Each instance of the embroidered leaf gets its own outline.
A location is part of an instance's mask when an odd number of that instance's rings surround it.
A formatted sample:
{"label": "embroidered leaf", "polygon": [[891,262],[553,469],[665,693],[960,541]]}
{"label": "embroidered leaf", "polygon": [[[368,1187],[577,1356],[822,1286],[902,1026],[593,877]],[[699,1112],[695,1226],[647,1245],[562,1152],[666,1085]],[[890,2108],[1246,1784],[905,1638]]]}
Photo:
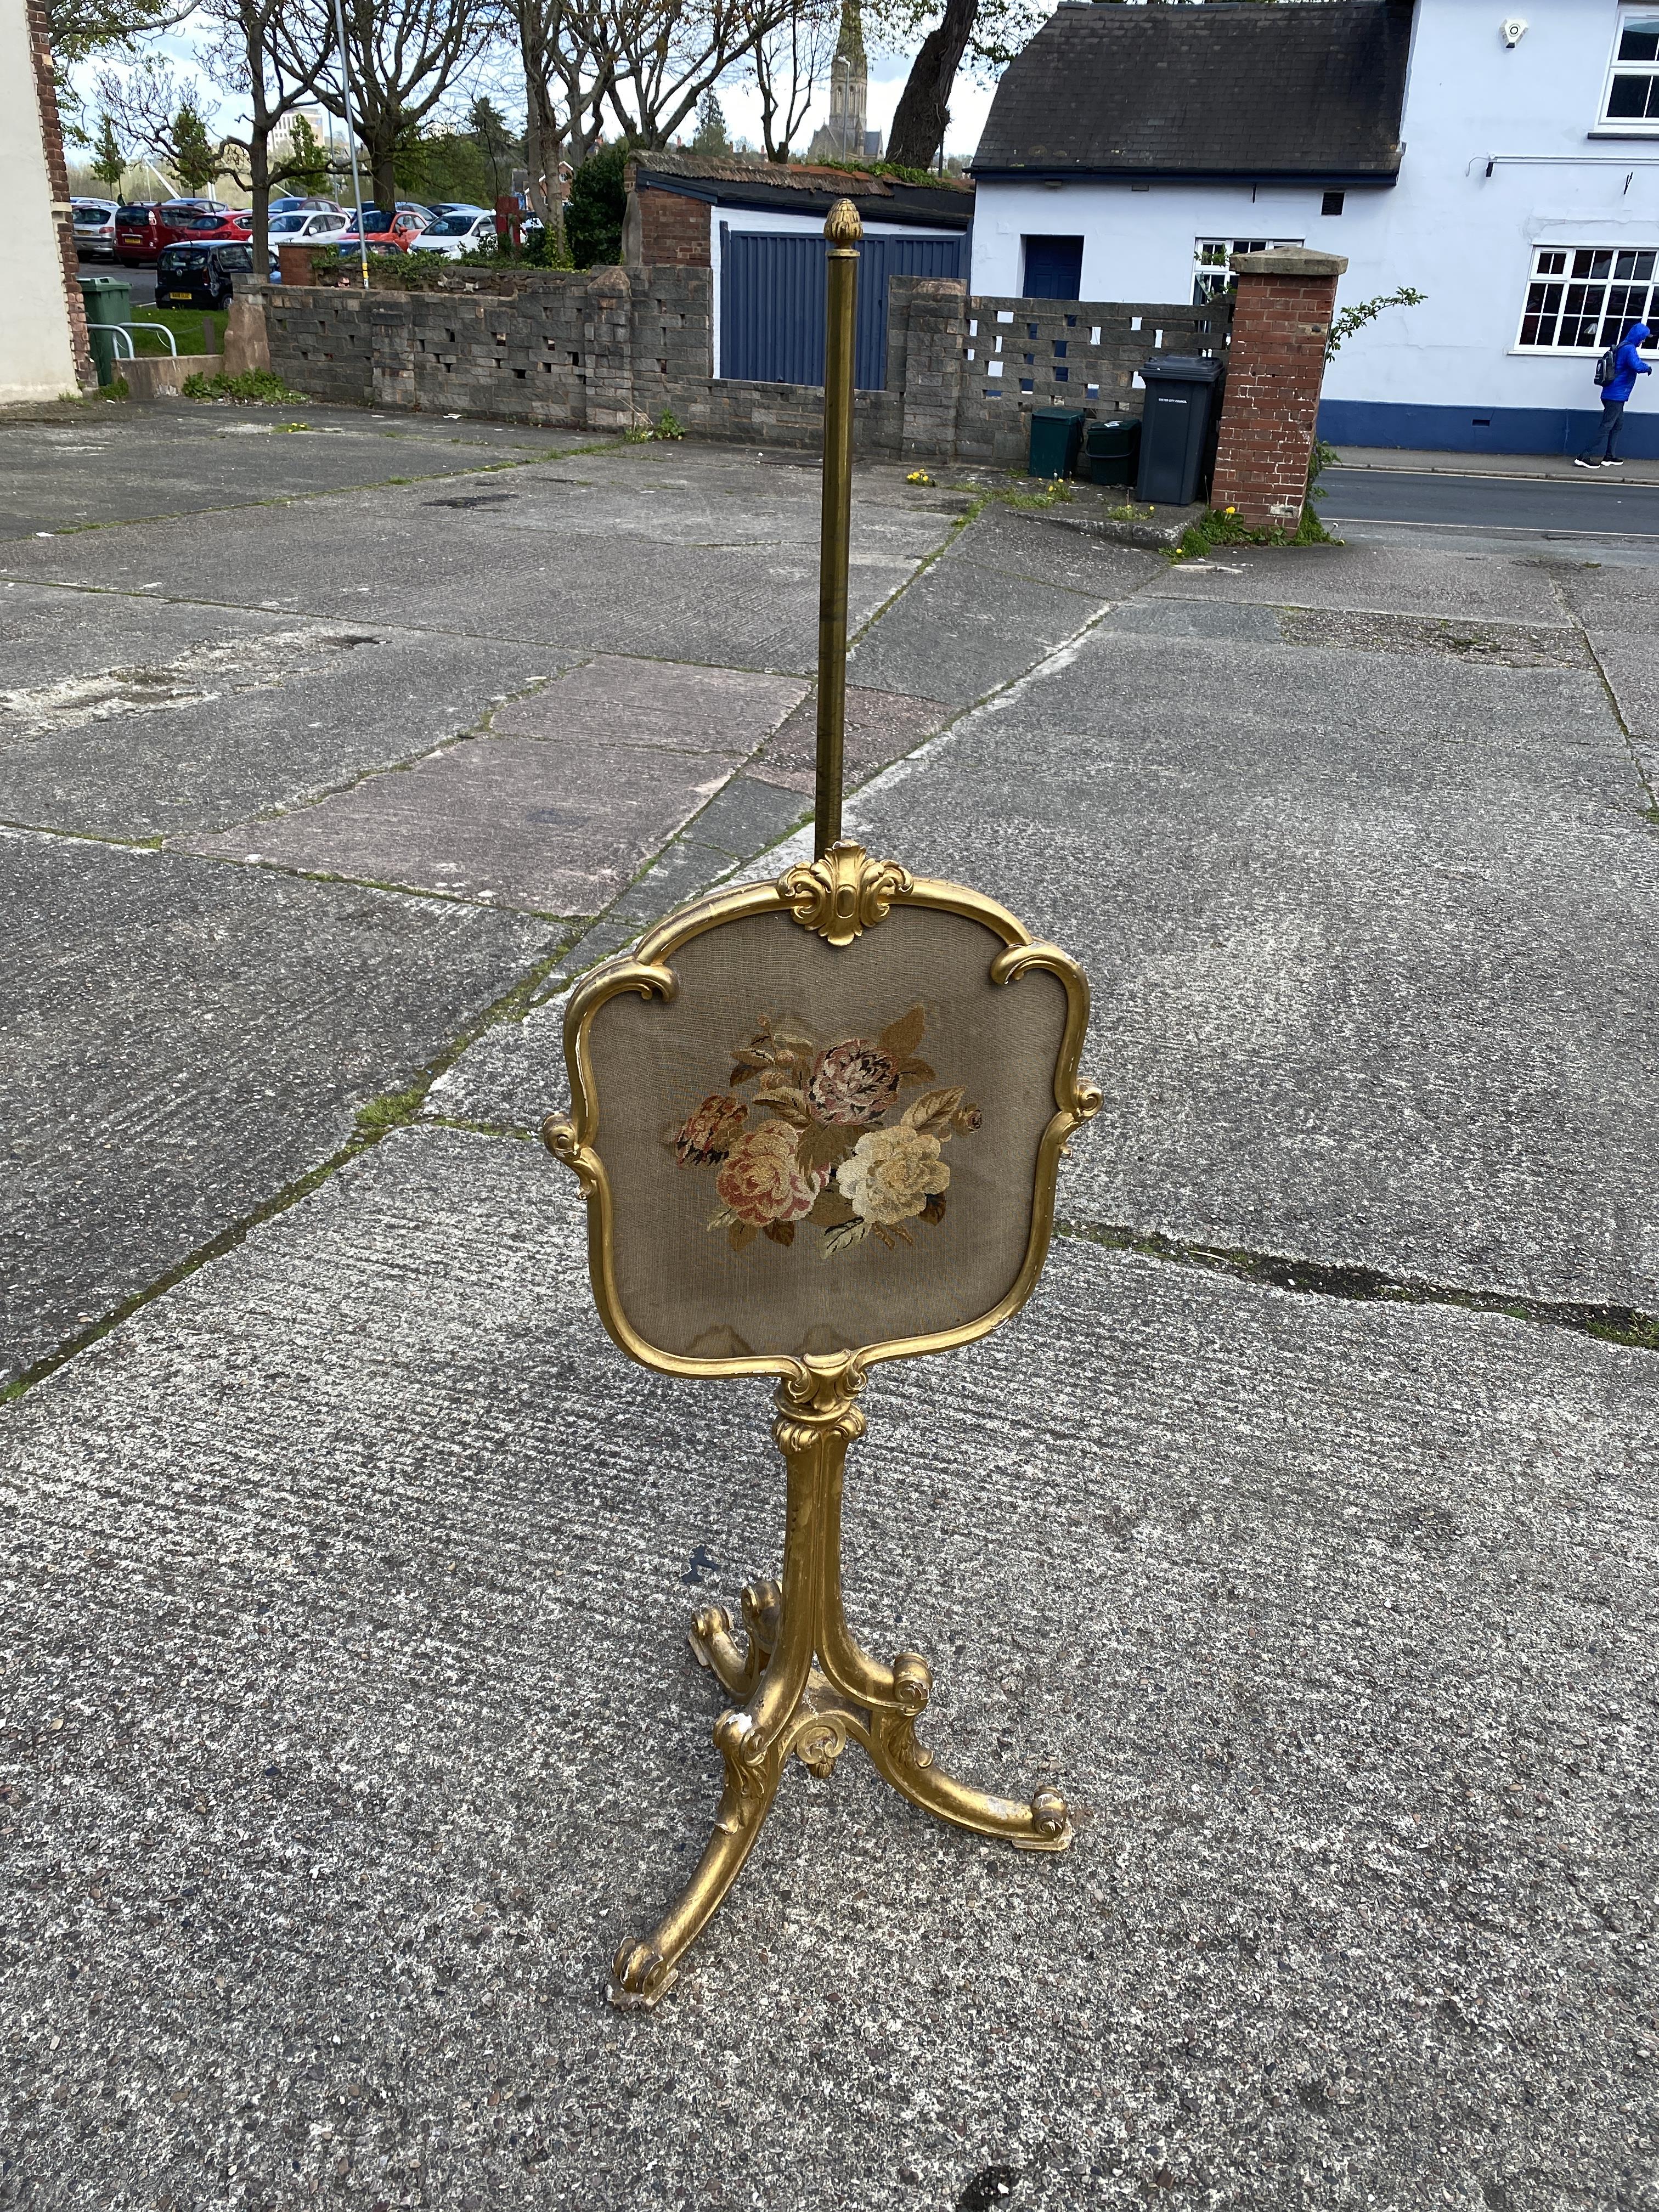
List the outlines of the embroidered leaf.
{"label": "embroidered leaf", "polygon": [[804,1130],[811,1127],[812,1117],[805,1094],[799,1090],[778,1081],[775,1074],[768,1074],[757,1095],[757,1103],[795,1128]]}
{"label": "embroidered leaf", "polygon": [[863,1240],[870,1231],[871,1224],[860,1218],[854,1217],[847,1223],[831,1227],[825,1231],[824,1245],[826,1256],[850,1248]]}
{"label": "embroidered leaf", "polygon": [[775,1221],[765,1224],[764,1233],[766,1237],[780,1245],[787,1246],[792,1244],[795,1237],[795,1224],[792,1221]]}
{"label": "embroidered leaf", "polygon": [[920,1132],[944,1141],[949,1139],[955,1115],[964,1096],[961,1086],[949,1086],[925,1092],[905,1109],[902,1121]]}
{"label": "embroidered leaf", "polygon": [[879,1040],[880,1049],[896,1060],[902,1062],[914,1054],[924,1033],[926,1020],[923,1006],[919,1003],[882,1032]]}
{"label": "embroidered leaf", "polygon": [[803,1171],[833,1168],[852,1153],[860,1132],[855,1126],[815,1124],[808,1126],[798,1142],[797,1164]]}
{"label": "embroidered leaf", "polygon": [[760,1073],[771,1069],[772,1062],[770,1055],[740,1048],[733,1055],[734,1064],[728,1081],[732,1086],[754,1080]]}
{"label": "embroidered leaf", "polygon": [[828,1186],[821,1192],[806,1218],[815,1224],[827,1228],[839,1226],[857,1218],[851,1205],[833,1184]]}
{"label": "embroidered leaf", "polygon": [[930,1224],[937,1224],[943,1219],[946,1208],[946,1201],[944,1194],[934,1194],[927,1198],[921,1210],[921,1219]]}
{"label": "embroidered leaf", "polygon": [[752,1225],[741,1220],[734,1220],[727,1231],[728,1241],[733,1251],[740,1251],[750,1242],[754,1240],[757,1233],[757,1229]]}
{"label": "embroidered leaf", "polygon": [[811,1075],[816,1059],[815,1050],[809,1039],[781,1032],[775,1039],[776,1063],[780,1068],[794,1074],[804,1083]]}
{"label": "embroidered leaf", "polygon": [[902,1087],[907,1087],[918,1082],[933,1081],[936,1073],[928,1063],[918,1058],[909,1058],[901,1063],[897,1071]]}
{"label": "embroidered leaf", "polygon": [[728,1207],[721,1204],[710,1218],[707,1226],[710,1231],[731,1227],[739,1218]]}
{"label": "embroidered leaf", "polygon": [[902,1223],[893,1224],[893,1234],[908,1246],[914,1246],[914,1237]]}

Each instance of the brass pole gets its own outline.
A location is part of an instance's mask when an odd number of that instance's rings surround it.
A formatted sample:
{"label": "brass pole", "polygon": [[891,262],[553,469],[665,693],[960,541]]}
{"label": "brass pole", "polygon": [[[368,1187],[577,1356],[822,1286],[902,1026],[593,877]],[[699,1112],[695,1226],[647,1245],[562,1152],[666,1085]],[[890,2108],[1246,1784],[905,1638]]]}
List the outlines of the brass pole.
{"label": "brass pole", "polygon": [[815,807],[815,854],[820,857],[841,837],[842,791],[856,293],[861,222],[851,201],[837,201],[826,221],[827,274]]}

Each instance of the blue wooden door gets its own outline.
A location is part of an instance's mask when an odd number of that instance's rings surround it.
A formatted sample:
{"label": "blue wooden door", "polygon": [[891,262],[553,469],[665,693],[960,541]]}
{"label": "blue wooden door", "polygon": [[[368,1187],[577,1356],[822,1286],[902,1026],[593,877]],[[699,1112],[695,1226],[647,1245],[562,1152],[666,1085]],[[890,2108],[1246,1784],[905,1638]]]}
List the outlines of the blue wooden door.
{"label": "blue wooden door", "polygon": [[[821,386],[823,380],[825,242],[819,235],[739,231],[721,223],[721,376],[726,379]],[[855,340],[855,383],[860,389],[884,388],[889,276],[897,274],[958,279],[963,273],[964,239],[866,235],[860,252]]]}

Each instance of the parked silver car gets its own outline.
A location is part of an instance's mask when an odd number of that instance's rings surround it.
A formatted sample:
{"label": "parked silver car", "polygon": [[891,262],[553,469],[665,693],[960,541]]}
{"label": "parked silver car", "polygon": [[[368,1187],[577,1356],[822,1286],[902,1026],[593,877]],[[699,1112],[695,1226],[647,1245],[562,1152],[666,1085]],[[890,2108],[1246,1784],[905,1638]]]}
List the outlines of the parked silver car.
{"label": "parked silver car", "polygon": [[78,197],[71,199],[73,231],[77,255],[81,258],[115,258],[115,219],[118,204],[115,201]]}

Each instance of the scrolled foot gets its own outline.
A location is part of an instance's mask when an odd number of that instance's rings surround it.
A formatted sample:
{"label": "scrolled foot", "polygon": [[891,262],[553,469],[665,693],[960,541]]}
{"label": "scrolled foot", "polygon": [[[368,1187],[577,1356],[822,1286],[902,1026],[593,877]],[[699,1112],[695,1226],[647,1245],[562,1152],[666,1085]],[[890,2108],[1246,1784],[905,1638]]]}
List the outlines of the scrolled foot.
{"label": "scrolled foot", "polygon": [[619,1947],[612,1963],[612,1978],[606,1989],[610,2002],[622,2009],[653,2009],[678,1979],[678,1969],[643,1942],[627,1940]]}
{"label": "scrolled foot", "polygon": [[714,1663],[713,1654],[716,1638],[731,1638],[732,1620],[725,1607],[711,1607],[702,1611],[694,1618],[687,1639],[691,1656],[705,1670],[712,1670]]}
{"label": "scrolled foot", "polygon": [[1037,1790],[1030,1802],[1031,1833],[1028,1836],[1015,1836],[1010,1838],[1016,1847],[1028,1850],[1057,1852],[1068,1849],[1076,1833],[1066,1802],[1060,1792],[1049,1787]]}

